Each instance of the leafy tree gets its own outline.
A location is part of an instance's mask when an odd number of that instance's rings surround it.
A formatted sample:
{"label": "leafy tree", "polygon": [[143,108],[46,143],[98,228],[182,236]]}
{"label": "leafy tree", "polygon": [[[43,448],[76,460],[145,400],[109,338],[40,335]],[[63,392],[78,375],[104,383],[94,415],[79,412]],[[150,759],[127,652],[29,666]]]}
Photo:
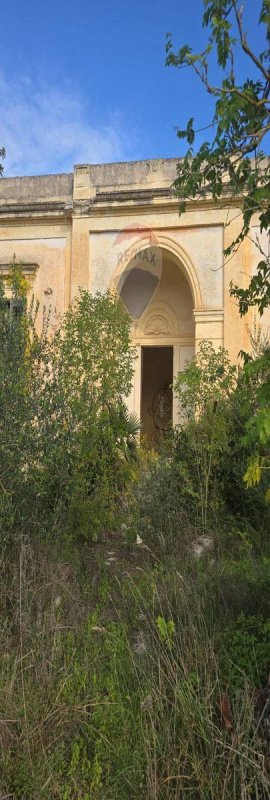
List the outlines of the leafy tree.
{"label": "leafy tree", "polygon": [[208,522],[209,512],[215,510],[219,503],[217,484],[218,470],[221,458],[229,450],[230,434],[230,412],[229,399],[236,382],[236,367],[231,364],[228,354],[222,347],[216,352],[211,342],[206,340],[201,342],[196,355],[178,375],[174,384],[174,389],[179,401],[182,421],[176,433],[176,456],[179,461],[182,472],[183,486],[196,500],[201,512],[202,529],[206,531]]}
{"label": "leafy tree", "polygon": [[[244,475],[244,479],[247,487],[255,486],[261,481],[262,477],[265,473],[269,475],[270,463],[269,453],[270,447],[270,349],[268,345],[257,358],[245,354],[245,368],[244,372],[247,383],[255,385],[255,393],[256,397],[253,406],[253,412],[246,422],[244,441],[245,446],[252,448],[253,452]],[[266,500],[270,502],[270,487],[268,486],[266,493]]]}
{"label": "leafy tree", "polygon": [[27,286],[20,267],[14,262],[7,280],[11,297],[7,301],[4,284],[0,283],[0,524],[1,537],[13,537],[18,531],[57,534],[63,532],[75,537],[96,538],[101,527],[114,527],[121,515],[126,516],[126,496],[133,471],[137,425],[128,415],[123,399],[130,392],[133,370],[133,352],[130,346],[130,319],[120,299],[110,293],[93,296],[82,290],[63,318],[56,333],[49,332],[46,318],[41,336],[35,330],[35,304],[26,305]]}
{"label": "leafy tree", "polygon": [[11,265],[9,274],[6,280],[9,298],[6,297],[6,288],[2,277],[0,281],[0,339],[1,343],[0,354],[0,513],[1,527],[5,534],[12,525],[16,514],[13,501],[14,494],[17,494],[18,504],[20,508],[19,517],[23,512],[23,499],[21,491],[23,483],[23,473],[25,462],[25,449],[31,450],[31,427],[28,398],[31,380],[31,347],[30,342],[31,328],[26,310],[26,293],[27,287],[19,265],[14,261]]}
{"label": "leafy tree", "polygon": [[[130,345],[130,319],[119,297],[110,293],[92,295],[83,288],[64,316],[61,326],[50,343],[50,354],[45,363],[45,380],[41,387],[39,409],[40,450],[43,454],[43,464],[47,477],[46,490],[49,504],[51,495],[57,505],[59,516],[65,516],[67,528],[72,534],[95,538],[101,526],[114,527],[121,512],[120,496],[125,492],[131,470],[129,457],[137,428],[130,435],[131,425],[122,399],[130,393],[133,371],[133,351]],[[43,484],[44,471],[40,477]]]}
{"label": "leafy tree", "polygon": [[[255,215],[259,218],[260,231],[267,231],[270,223],[270,162],[264,153],[265,138],[270,129],[269,99],[270,85],[269,54],[270,32],[270,0],[261,0],[259,19],[265,38],[264,52],[258,54],[252,49],[245,28],[242,0],[204,0],[203,27],[209,31],[206,45],[201,52],[195,53],[187,43],[174,53],[171,33],[167,38],[167,55],[166,64],[181,68],[189,67],[195,71],[207,91],[216,100],[213,118],[208,127],[213,131],[212,141],[205,141],[196,152],[196,132],[193,118],[189,119],[185,130],[178,129],[178,138],[187,140],[188,148],[185,157],[177,166],[177,177],[173,187],[181,200],[180,211],[184,210],[187,199],[210,194],[215,201],[220,200],[224,195],[234,199],[241,205],[243,214],[241,230],[225,251],[226,256],[230,255],[250,232],[252,221]],[[250,305],[256,305],[261,313],[270,303],[270,264],[269,253],[262,250],[261,244],[257,241],[259,256],[257,271],[246,290],[231,286],[231,293],[238,298],[241,314],[245,314]],[[249,60],[250,73],[243,82],[237,77],[235,69],[236,55],[239,46]],[[210,79],[211,61],[214,53],[222,76],[219,84],[213,84]]]}
{"label": "leafy tree", "polygon": [[250,334],[250,353],[243,353],[245,363],[238,371],[237,382],[235,390],[230,397],[230,407],[229,412],[231,423],[231,429],[228,452],[222,457],[221,472],[221,478],[223,485],[226,504],[232,514],[237,517],[241,516],[250,522],[254,529],[269,530],[269,518],[270,506],[266,507],[265,501],[270,499],[267,488],[269,475],[269,456],[270,422],[269,408],[270,398],[270,351],[267,337],[263,334],[260,325],[255,327],[254,334]]}

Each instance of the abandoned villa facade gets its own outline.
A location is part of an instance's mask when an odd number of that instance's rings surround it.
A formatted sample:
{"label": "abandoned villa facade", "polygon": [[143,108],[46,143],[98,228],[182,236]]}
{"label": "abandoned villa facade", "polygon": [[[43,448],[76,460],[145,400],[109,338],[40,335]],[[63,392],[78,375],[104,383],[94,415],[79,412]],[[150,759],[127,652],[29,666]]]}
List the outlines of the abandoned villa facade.
{"label": "abandoned villa facade", "polygon": [[[175,375],[191,357],[201,339],[210,339],[216,347],[223,345],[235,362],[240,350],[250,348],[250,331],[255,323],[252,310],[245,319],[240,318],[238,308],[229,291],[231,281],[240,286],[247,286],[258,261],[258,251],[251,239],[246,239],[233,257],[224,264],[223,250],[235,237],[240,225],[239,209],[229,203],[215,204],[208,198],[188,203],[184,214],[179,217],[178,202],[170,189],[176,174],[176,159],[76,166],[73,173],[33,177],[5,178],[0,180],[0,274],[5,275],[13,255],[21,263],[29,283],[29,294],[34,293],[42,308],[50,305],[55,323],[68,307],[81,286],[93,292],[114,289],[119,292],[132,318],[132,336],[137,348],[133,389],[128,402],[129,408],[142,418],[145,430],[152,434],[155,426],[163,425],[160,404],[165,408],[165,416],[177,419],[177,409],[169,388]],[[265,330],[270,320],[265,318],[262,323]],[[254,225],[254,237],[260,232]]]}

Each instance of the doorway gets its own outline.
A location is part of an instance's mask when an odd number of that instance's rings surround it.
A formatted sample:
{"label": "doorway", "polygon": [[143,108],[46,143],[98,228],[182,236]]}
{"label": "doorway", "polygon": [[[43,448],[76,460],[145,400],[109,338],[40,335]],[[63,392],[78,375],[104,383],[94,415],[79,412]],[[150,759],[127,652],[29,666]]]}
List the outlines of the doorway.
{"label": "doorway", "polygon": [[173,380],[173,346],[143,346],[141,350],[141,414],[142,432],[146,437],[149,443],[154,446],[159,443],[161,439],[172,426],[173,400],[172,384]]}

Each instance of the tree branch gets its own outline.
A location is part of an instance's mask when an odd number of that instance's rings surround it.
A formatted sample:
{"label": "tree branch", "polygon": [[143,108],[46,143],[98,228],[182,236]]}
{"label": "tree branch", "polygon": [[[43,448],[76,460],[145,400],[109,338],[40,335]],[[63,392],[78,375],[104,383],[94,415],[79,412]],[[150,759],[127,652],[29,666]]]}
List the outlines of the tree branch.
{"label": "tree branch", "polygon": [[247,42],[247,40],[243,30],[242,19],[242,15],[237,6],[237,0],[232,0],[232,4],[235,12],[240,39],[242,48],[244,51],[251,59],[264,76],[268,84],[270,77],[270,73],[264,67],[262,63],[258,58],[255,53],[251,50]]}

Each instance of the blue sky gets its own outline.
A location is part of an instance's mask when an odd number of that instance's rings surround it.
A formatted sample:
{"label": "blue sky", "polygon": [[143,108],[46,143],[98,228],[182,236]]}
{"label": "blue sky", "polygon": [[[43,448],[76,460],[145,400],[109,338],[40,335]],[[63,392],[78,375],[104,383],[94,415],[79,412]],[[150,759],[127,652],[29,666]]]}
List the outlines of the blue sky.
{"label": "blue sky", "polygon": [[[177,46],[187,42],[200,50],[205,39],[201,24],[203,1],[199,0],[141,0],[129,3],[123,0],[32,0],[9,0],[1,8],[2,36],[0,66],[0,145],[6,146],[5,176],[73,170],[74,163],[95,163],[106,161],[177,156],[184,154],[184,146],[176,137],[175,126],[184,127],[189,116],[195,116],[197,127],[205,126],[211,118],[211,101],[198,80],[189,70],[181,71],[165,67],[165,38],[168,31],[172,32]],[[246,0],[246,19],[253,43],[260,52],[261,44],[258,23],[260,0]],[[239,67],[245,73],[246,57],[240,56]]]}

